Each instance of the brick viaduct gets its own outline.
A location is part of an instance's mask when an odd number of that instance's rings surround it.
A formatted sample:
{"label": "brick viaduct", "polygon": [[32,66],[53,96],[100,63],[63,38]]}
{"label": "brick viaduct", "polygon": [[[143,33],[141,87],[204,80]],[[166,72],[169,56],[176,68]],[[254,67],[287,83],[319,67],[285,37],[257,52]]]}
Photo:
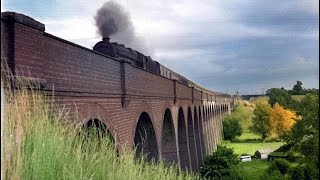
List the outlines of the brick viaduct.
{"label": "brick viaduct", "polygon": [[[147,153],[148,158],[160,159],[166,162],[177,162],[184,168],[191,170],[198,171],[203,161],[205,156],[213,152],[218,144],[222,139],[222,122],[223,114],[229,113],[235,101],[231,96],[207,90],[198,86],[195,88],[181,84],[177,81],[147,71],[127,63],[57,37],[45,32],[45,25],[27,16],[11,12],[6,12],[1,15],[1,42],[2,63],[7,65],[15,78],[26,78],[38,83],[43,91],[52,96],[57,105],[69,111],[72,120],[81,124],[85,124],[89,122],[102,122],[111,134],[119,148],[129,145],[130,147],[137,146],[137,151],[143,151]],[[142,143],[144,137],[146,141]]]}

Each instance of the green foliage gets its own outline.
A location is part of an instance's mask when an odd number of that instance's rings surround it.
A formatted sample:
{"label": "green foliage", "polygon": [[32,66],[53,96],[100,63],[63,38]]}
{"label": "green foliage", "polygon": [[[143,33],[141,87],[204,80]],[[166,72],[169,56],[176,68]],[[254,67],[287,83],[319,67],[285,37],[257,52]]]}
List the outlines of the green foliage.
{"label": "green foliage", "polygon": [[310,94],[319,95],[319,89],[314,88],[308,89],[302,87],[302,83],[303,84],[301,81],[297,81],[295,85],[293,86],[292,90],[287,90],[282,87],[281,90],[287,91],[290,95],[303,95]]}
{"label": "green foliage", "polygon": [[305,172],[305,167],[301,166],[296,166],[298,167],[294,167],[290,169],[289,173],[292,179],[304,180],[305,178],[304,174]]}
{"label": "green foliage", "polygon": [[319,178],[319,167],[316,166],[312,164],[307,164],[305,168],[304,175],[306,180],[318,180]]}
{"label": "green foliage", "polygon": [[319,178],[319,172],[317,167],[310,165],[300,164],[302,165],[295,166],[297,167],[292,167],[288,172],[289,176],[290,174],[291,179],[306,180],[318,180]]}
{"label": "green foliage", "polygon": [[238,158],[238,155],[234,153],[233,149],[226,146],[220,145],[218,145],[217,149],[216,153],[215,151],[212,155],[207,156],[204,162],[204,164],[200,171],[201,178],[206,179],[234,179],[238,179],[239,175],[238,173],[239,173],[236,166],[240,162]]}
{"label": "green foliage", "polygon": [[248,128],[251,124],[251,120],[253,113],[253,107],[249,106],[245,106],[246,103],[242,104],[237,104],[234,109],[232,113],[232,117],[233,116],[238,119],[242,127],[243,132],[244,131],[247,131]]}
{"label": "green foliage", "polygon": [[268,168],[267,171],[268,174],[272,174],[273,172],[278,171],[282,174],[283,174],[283,175],[287,173],[290,167],[290,163],[287,160],[283,159],[278,159],[274,160]]}
{"label": "green foliage", "polygon": [[224,138],[226,140],[233,140],[237,137],[235,136],[241,136],[242,132],[242,128],[240,124],[240,120],[241,121],[237,116],[230,115],[228,115],[224,118],[223,122],[223,126]]}
{"label": "green foliage", "polygon": [[257,134],[261,135],[261,139],[264,141],[267,137],[269,134],[271,130],[270,117],[271,117],[270,112],[271,114],[271,108],[269,104],[262,103],[258,103],[257,105],[256,103],[256,107],[253,112],[254,116],[252,119],[252,126],[249,127],[249,130],[254,133]]}
{"label": "green foliage", "polygon": [[281,106],[285,107],[289,107],[292,101],[291,95],[285,90],[284,90],[277,88],[272,88],[267,90],[266,94],[269,98],[268,102],[272,107],[277,101]]}
{"label": "green foliage", "polygon": [[293,89],[292,89],[296,95],[300,95],[302,91],[303,87],[302,89],[302,82],[301,81],[297,81],[296,85],[294,85]]}
{"label": "green foliage", "polygon": [[271,171],[269,172],[265,171],[261,179],[262,180],[266,180],[264,179],[271,180],[285,180],[285,178],[283,174],[282,175],[280,171]]}
{"label": "green foliage", "polygon": [[297,121],[297,122],[292,128],[291,132],[286,139],[288,144],[292,144],[297,151],[301,153],[305,156],[311,159],[319,159],[319,99],[318,95],[307,94],[304,99],[301,100],[295,109],[298,114],[302,116],[302,119]]}

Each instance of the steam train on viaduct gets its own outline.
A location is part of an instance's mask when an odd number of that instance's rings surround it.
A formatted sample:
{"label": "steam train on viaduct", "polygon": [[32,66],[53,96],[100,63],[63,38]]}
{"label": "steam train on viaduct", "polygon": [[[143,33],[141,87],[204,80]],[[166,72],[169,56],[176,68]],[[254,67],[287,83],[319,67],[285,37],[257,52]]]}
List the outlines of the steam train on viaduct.
{"label": "steam train on viaduct", "polygon": [[110,42],[110,38],[106,37],[101,41],[99,42],[93,47],[93,50],[107,55],[113,57],[117,59],[123,59],[135,66],[153,73],[156,74],[163,76],[167,78],[176,80],[182,84],[192,87],[195,87],[196,85],[181,75],[178,74],[169,69],[158,62],[154,60],[152,60],[150,56],[146,56],[143,54],[137,51],[127,47],[124,46],[126,45],[115,43],[117,42]]}

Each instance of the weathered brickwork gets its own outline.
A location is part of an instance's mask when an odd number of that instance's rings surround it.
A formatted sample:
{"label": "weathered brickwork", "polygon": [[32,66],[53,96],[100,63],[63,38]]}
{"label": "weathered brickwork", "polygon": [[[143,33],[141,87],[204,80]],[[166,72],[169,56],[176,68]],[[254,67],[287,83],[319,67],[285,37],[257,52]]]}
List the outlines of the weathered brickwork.
{"label": "weathered brickwork", "polygon": [[[59,108],[69,112],[70,120],[81,126],[90,120],[97,119],[106,125],[120,150],[124,148],[131,148],[135,146],[148,153],[148,158],[161,159],[167,162],[173,162],[180,163],[183,168],[198,171],[203,162],[205,156],[215,151],[217,145],[222,139],[222,119],[224,113],[229,113],[234,103],[234,99],[204,89],[189,87],[178,82],[136,67],[126,62],[102,54],[59,38],[45,32],[45,26],[29,17],[15,13],[2,13],[1,23],[2,57],[2,65],[7,65],[16,78],[24,77],[37,78],[43,89],[52,99]],[[147,142],[143,143],[142,139],[147,137]],[[146,129],[145,133],[139,133]]]}

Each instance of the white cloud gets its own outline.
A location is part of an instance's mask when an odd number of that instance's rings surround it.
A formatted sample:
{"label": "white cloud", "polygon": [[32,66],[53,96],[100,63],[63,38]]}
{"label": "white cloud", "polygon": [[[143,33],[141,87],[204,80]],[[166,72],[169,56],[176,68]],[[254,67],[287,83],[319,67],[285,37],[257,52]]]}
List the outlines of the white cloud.
{"label": "white cloud", "polygon": [[93,39],[97,37],[96,29],[94,25],[93,19],[88,17],[70,17],[72,18],[60,19],[45,19],[40,21],[45,24],[46,28],[46,31],[62,38],[71,40],[84,39]]}

